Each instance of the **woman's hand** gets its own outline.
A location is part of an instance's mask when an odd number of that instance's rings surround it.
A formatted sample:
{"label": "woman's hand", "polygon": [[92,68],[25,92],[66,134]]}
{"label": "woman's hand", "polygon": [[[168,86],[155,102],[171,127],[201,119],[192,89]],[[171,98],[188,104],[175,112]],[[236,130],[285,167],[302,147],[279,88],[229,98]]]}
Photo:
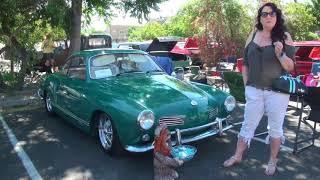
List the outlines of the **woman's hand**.
{"label": "woman's hand", "polygon": [[278,59],[279,57],[280,59],[281,54],[283,51],[283,43],[279,42],[281,41],[277,41],[273,43],[273,44],[275,48],[275,53]]}

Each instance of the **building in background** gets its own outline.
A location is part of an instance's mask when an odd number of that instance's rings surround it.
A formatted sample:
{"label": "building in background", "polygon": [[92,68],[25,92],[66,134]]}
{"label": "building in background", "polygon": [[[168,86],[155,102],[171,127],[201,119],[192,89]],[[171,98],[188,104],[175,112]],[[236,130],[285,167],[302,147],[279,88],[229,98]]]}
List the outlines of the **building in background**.
{"label": "building in background", "polygon": [[121,42],[125,42],[128,41],[128,32],[129,28],[133,27],[135,26],[123,25],[110,25],[110,26],[106,28],[106,33],[108,33],[112,36],[113,42],[117,43]]}
{"label": "building in background", "polygon": [[[129,35],[128,30],[132,27],[138,27],[143,25],[141,24],[134,25],[132,24],[127,25],[117,24],[113,24],[107,27],[106,28],[105,32],[111,35],[112,37],[113,42],[117,43],[122,42],[127,42],[128,40]],[[160,17],[153,18],[146,22],[146,23],[155,22],[164,23],[164,22],[169,19],[166,17]]]}

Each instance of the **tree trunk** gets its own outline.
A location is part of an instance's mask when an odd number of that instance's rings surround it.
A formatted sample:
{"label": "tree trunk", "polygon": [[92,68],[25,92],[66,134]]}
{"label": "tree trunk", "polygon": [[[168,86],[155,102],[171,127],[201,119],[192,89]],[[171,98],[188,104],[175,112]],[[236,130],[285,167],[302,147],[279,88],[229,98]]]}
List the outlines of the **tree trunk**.
{"label": "tree trunk", "polygon": [[78,51],[80,50],[80,46],[81,42],[80,38],[81,28],[81,24],[82,6],[82,0],[72,0],[72,9],[71,24],[71,28],[70,47],[69,54],[70,56],[73,52]]}
{"label": "tree trunk", "polygon": [[15,56],[18,57],[18,60],[21,60],[21,65],[20,70],[17,77],[17,82],[14,86],[15,89],[17,89],[21,90],[23,88],[25,75],[26,75],[27,65],[28,65],[27,63],[28,55],[27,51],[24,46],[22,46],[20,42],[19,43],[15,36],[12,36],[11,39],[12,46],[15,47],[16,51],[16,52]]}
{"label": "tree trunk", "polygon": [[14,59],[11,58],[10,61],[10,72],[13,76],[14,72]]}
{"label": "tree trunk", "polygon": [[[2,75],[0,71],[0,92],[6,88],[6,87],[3,76]],[[5,52],[8,52],[9,50],[9,46],[6,45],[6,46],[0,49],[0,55]]]}
{"label": "tree trunk", "polygon": [[19,89],[20,91],[23,88],[25,76],[27,71],[27,61],[28,57],[27,52],[25,48],[23,48],[19,49],[19,50],[21,54],[21,67],[17,77],[17,85],[16,83],[15,88]]}
{"label": "tree trunk", "polygon": [[0,71],[0,92],[6,88],[3,77]]}

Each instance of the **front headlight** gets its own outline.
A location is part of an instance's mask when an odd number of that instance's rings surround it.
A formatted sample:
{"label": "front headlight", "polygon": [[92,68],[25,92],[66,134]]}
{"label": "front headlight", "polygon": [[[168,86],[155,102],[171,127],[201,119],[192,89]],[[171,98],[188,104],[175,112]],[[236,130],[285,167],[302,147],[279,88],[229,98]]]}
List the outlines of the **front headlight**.
{"label": "front headlight", "polygon": [[225,100],[224,104],[226,109],[226,110],[230,112],[231,111],[235,108],[236,104],[236,101],[234,97],[232,96],[228,96]]}
{"label": "front headlight", "polygon": [[153,126],[154,122],[154,115],[152,111],[150,110],[145,110],[143,111],[139,114],[138,119],[137,118],[139,124],[142,129],[147,130],[151,128]]}

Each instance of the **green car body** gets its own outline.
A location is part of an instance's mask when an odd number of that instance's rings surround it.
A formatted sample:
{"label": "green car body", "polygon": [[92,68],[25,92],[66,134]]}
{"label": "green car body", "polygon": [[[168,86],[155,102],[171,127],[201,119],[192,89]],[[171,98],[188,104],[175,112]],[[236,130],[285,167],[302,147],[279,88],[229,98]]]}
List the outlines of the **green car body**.
{"label": "green car body", "polygon": [[[143,152],[152,149],[154,130],[160,123],[166,123],[177,143],[184,143],[194,141],[220,133],[232,127],[228,122],[230,118],[230,114],[236,104],[234,98],[227,93],[219,90],[207,85],[182,81],[166,74],[158,67],[146,53],[138,50],[108,49],[101,49],[97,50],[90,50],[77,52],[71,56],[62,70],[46,77],[41,84],[39,93],[43,98],[50,97],[50,103],[49,110],[58,114],[82,130],[90,134],[96,134],[97,130],[96,114],[104,113],[111,119],[113,128],[117,131],[116,135],[122,148],[132,152]],[[117,64],[127,61],[129,56],[137,63],[143,62],[147,65],[147,69],[151,67],[150,71],[145,69],[140,71],[129,71],[125,73],[117,72],[115,74],[110,70],[111,64]],[[77,66],[72,65],[77,59],[81,59],[79,64],[75,63]],[[148,127],[142,127],[141,122]],[[141,113],[146,111],[148,114]]]}

